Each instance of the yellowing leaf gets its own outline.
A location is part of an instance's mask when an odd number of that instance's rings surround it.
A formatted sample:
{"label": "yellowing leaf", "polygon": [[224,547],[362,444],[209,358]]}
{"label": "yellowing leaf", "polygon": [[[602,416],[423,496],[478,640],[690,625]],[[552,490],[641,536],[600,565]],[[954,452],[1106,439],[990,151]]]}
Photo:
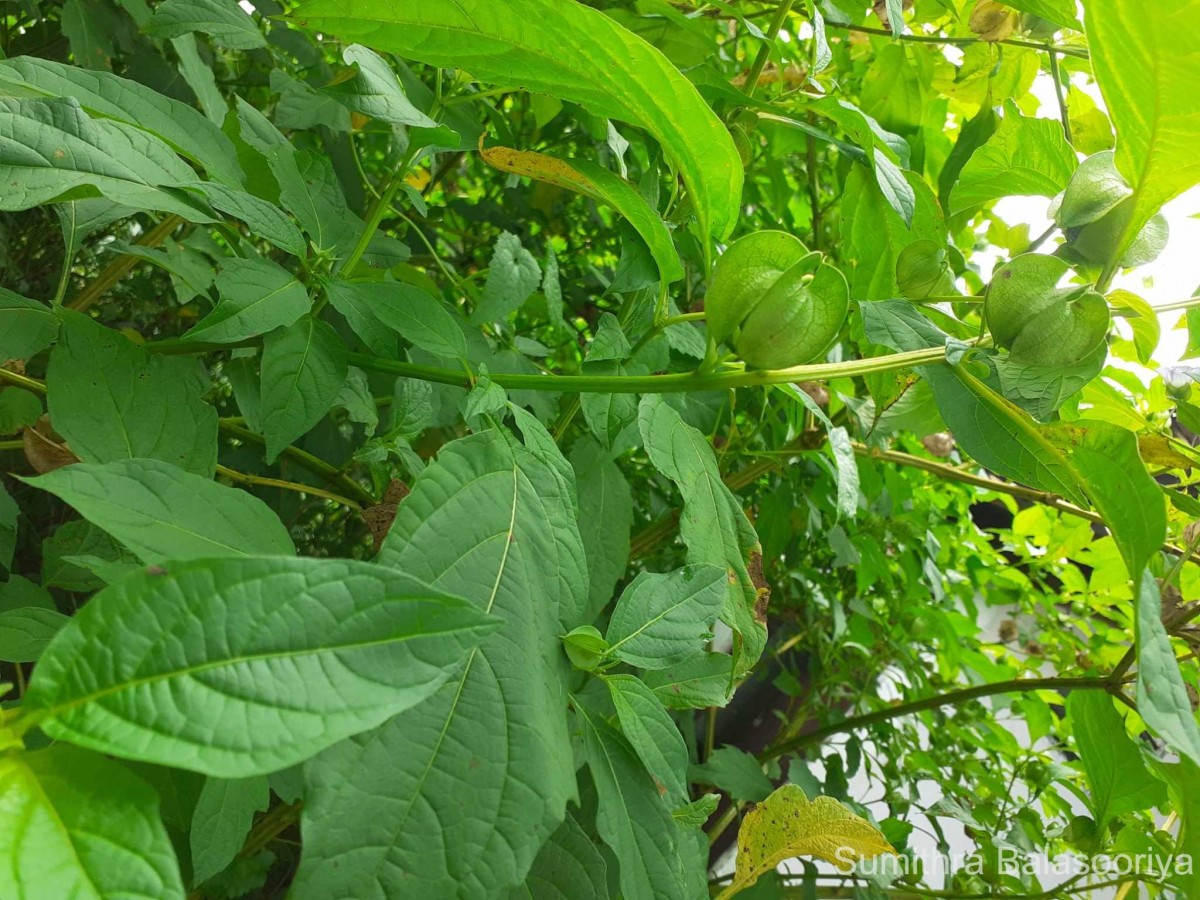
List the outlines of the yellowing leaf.
{"label": "yellowing leaf", "polygon": [[993,0],[978,0],[969,19],[969,28],[984,41],[993,42],[1005,40],[1012,34],[1019,18],[1019,14]]}
{"label": "yellowing leaf", "polygon": [[724,239],[738,219],[744,170],[731,134],[694,87],[660,51],[601,12],[581,3],[556,0],[427,0],[417,3],[381,3],[376,0],[309,0],[292,13],[293,20],[302,27],[436,66],[459,69],[484,82],[508,85],[578,103],[596,115],[619,119],[644,129],[657,139],[686,184],[702,231]]}
{"label": "yellowing leaf", "polygon": [[629,221],[648,246],[665,283],[677,281],[684,275],[670,234],[662,220],[633,186],[619,176],[598,165],[580,160],[566,160],[540,153],[503,147],[483,148],[481,139],[480,152],[485,162],[497,169],[567,189],[612,207]]}
{"label": "yellowing leaf", "polygon": [[798,785],[788,784],[779,788],[745,817],[739,831],[735,878],[717,899],[725,900],[754,885],[758,878],[777,867],[782,861],[801,856],[814,856],[848,871],[856,860],[896,852],[879,830],[832,798],[823,796],[810,801]]}

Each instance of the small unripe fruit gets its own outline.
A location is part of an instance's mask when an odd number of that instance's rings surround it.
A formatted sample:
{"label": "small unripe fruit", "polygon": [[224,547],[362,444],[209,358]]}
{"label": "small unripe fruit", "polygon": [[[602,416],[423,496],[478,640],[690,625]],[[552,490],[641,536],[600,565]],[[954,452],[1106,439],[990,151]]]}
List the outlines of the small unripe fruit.
{"label": "small unripe fruit", "polygon": [[732,244],[716,265],[705,302],[706,314],[711,336],[718,342],[729,340],[747,365],[759,368],[785,368],[810,362],[825,352],[838,335],[849,308],[849,288],[844,276],[818,253],[810,253],[799,240],[783,232],[767,231],[747,236]]}

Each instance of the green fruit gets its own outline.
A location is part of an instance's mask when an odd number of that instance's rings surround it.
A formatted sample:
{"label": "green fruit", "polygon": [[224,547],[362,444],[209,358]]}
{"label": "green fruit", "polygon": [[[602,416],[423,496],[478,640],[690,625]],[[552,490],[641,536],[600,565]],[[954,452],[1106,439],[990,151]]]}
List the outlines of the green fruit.
{"label": "green fruit", "polygon": [[[1106,264],[1117,251],[1134,210],[1132,191],[1116,168],[1113,151],[1102,151],[1087,158],[1076,171],[1052,211],[1055,221],[1064,229],[1070,250],[1084,260],[1099,265]],[[1120,263],[1123,267],[1133,267],[1147,264],[1157,258],[1167,243],[1168,227],[1164,217],[1159,213],[1148,222],[1125,250]]]}
{"label": "green fruit", "polygon": [[[1117,250],[1134,210],[1134,199],[1129,197],[1118,204],[1110,211],[1097,220],[1077,229],[1067,229],[1068,246],[1082,258],[1098,265],[1105,264]],[[1119,263],[1123,267],[1128,268],[1146,265],[1155,260],[1165,248],[1169,235],[1169,229],[1166,218],[1160,213],[1153,216],[1140,231],[1125,250]]]}
{"label": "green fruit", "polygon": [[739,324],[782,274],[808,255],[808,250],[800,240],[782,231],[762,231],[741,238],[731,244],[715,265],[705,301],[706,323],[711,337],[718,343],[727,340]]}
{"label": "green fruit", "polygon": [[953,289],[953,277],[946,263],[946,250],[936,242],[923,238],[903,248],[897,260],[896,277],[901,294],[908,299],[920,300],[930,296],[949,294]]}
{"label": "green fruit", "polygon": [[1096,221],[1111,211],[1133,193],[1116,168],[1113,151],[1102,151],[1087,158],[1078,167],[1053,210],[1053,217],[1058,225],[1064,228],[1080,227]]}
{"label": "green fruit", "polygon": [[715,266],[706,301],[706,318],[711,336],[718,342],[729,340],[748,365],[760,368],[785,368],[811,361],[821,355],[837,337],[849,309],[849,289],[844,276],[818,253],[811,253],[797,238],[780,231],[765,231],[744,237],[731,245]]}
{"label": "green fruit", "polygon": [[1103,297],[1086,286],[1057,286],[1070,271],[1066,263],[1056,257],[1034,254],[1026,254],[1015,258],[996,272],[987,291],[984,310],[988,325],[998,346],[1009,350],[1011,361],[1030,365],[1049,366],[1067,366],[1079,362],[1097,349],[1107,336],[1111,320],[1107,303]]}
{"label": "green fruit", "polygon": [[849,288],[845,278],[839,270],[823,262],[822,254],[814,253],[802,260],[782,275],[746,317],[732,342],[743,360],[750,366],[767,369],[786,368],[810,362],[820,357],[836,339],[849,309]]}

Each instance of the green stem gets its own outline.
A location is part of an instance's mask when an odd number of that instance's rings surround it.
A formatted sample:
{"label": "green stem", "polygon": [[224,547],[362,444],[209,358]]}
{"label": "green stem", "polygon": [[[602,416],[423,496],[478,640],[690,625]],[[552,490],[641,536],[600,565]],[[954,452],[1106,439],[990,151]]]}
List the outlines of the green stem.
{"label": "green stem", "polygon": [[779,32],[782,28],[794,4],[794,0],[785,0],[777,9],[766,33],[766,39],[760,48],[745,81],[745,91],[748,96],[753,96],[759,79],[766,64],[770,57],[772,46]]}
{"label": "green stem", "polygon": [[[963,46],[982,42],[980,38],[970,37],[956,38],[947,36],[904,34],[894,37],[890,30],[850,24],[842,24],[826,19],[826,28],[876,35],[906,42]],[[1054,52],[1062,55],[1085,59],[1089,58],[1088,52],[1082,49],[1015,39],[1006,39],[999,41],[985,43],[998,43],[1046,52]]]}
{"label": "green stem", "polygon": [[340,273],[352,274],[354,268],[362,258],[384,217],[390,209],[396,194],[401,188],[408,173],[408,170],[421,148],[413,144],[408,149],[384,190],[371,205],[364,227],[356,243],[339,268]]}
{"label": "green stem", "polygon": [[[367,506],[375,505],[375,498],[364,488],[336,467],[294,446],[287,446],[280,455],[291,459],[299,465],[329,482]],[[231,436],[260,445],[265,445],[265,438],[240,425],[235,420],[223,419],[220,423],[220,430]]]}
{"label": "green stem", "polygon": [[[118,257],[96,276],[67,306],[80,311],[86,310],[127,274],[141,258],[133,255],[125,254]],[[163,242],[184,220],[178,216],[173,214],[167,216],[143,236],[136,244],[142,247],[154,247]]]}
{"label": "green stem", "polygon": [[347,507],[357,512],[361,511],[362,507],[359,503],[329,491],[309,485],[245,473],[221,465],[217,465],[217,473],[229,479],[243,484],[277,488],[302,494],[320,497]]}
{"label": "green stem", "polygon": [[[495,383],[507,389],[544,391],[566,393],[666,393],[716,390],[867,375],[940,362],[944,359],[944,348],[932,348],[871,358],[835,363],[819,363],[774,370],[739,370],[719,372],[691,372],[662,375],[630,376],[605,376],[495,373],[490,376]],[[364,369],[448,385],[470,387],[468,375],[462,371],[378,358],[366,354],[350,353],[348,357],[351,364]]]}
{"label": "green stem", "polygon": [[1049,48],[1048,53],[1051,75],[1055,88],[1055,92],[1065,136],[1068,143],[1072,143],[1072,136],[1066,97],[1064,92],[1057,51]]}

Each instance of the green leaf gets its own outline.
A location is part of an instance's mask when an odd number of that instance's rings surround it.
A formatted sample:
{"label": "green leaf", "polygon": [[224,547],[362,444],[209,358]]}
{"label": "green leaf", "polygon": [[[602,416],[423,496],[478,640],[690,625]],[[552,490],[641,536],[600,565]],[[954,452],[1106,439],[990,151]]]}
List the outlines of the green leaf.
{"label": "green leaf", "polygon": [[249,50],[266,46],[266,39],[250,15],[234,0],[166,0],[156,8],[153,16],[144,28],[146,33],[159,38],[171,38],[195,32],[203,33],[220,46],[235,50]]}
{"label": "green leaf", "polygon": [[285,213],[273,204],[248,193],[213,182],[192,182],[183,186],[187,189],[200,194],[213,208],[244,221],[253,234],[298,257],[303,257],[307,245],[299,229]]}
{"label": "green leaf", "polygon": [[683,422],[679,414],[660,395],[649,395],[640,402],[639,427],[652,464],[675,483],[683,496],[684,506],[680,519],[680,533],[688,549],[688,563],[716,565],[728,572],[728,587],[721,619],[736,632],[735,668],[742,673],[759,658],[766,641],[765,610],[770,590],[761,579],[761,546],[738,500],[723,483],[712,447],[702,433]]}
{"label": "green leaf", "polygon": [[1137,620],[1136,636],[1137,658],[1137,703],[1138,711],[1146,725],[1167,743],[1170,748],[1194,764],[1200,765],[1200,732],[1170,639],[1163,625],[1161,595],[1156,581],[1149,571],[1143,570],[1137,578]]}
{"label": "green leaf", "polygon": [[688,775],[690,781],[700,784],[710,784],[723,790],[736,800],[758,802],[765,800],[774,791],[774,786],[764,773],[762,764],[751,755],[735,747],[727,746],[715,750],[703,764],[691,766]]}
{"label": "green leaf", "polygon": [[63,311],[59,340],[51,354],[46,379],[48,409],[55,429],[66,439],[74,453],[86,462],[104,463],[133,458],[156,458],[209,478],[215,470],[217,445],[217,413],[201,399],[209,383],[194,359],[150,355],[116,332],[75,311]]}
{"label": "green leaf", "polygon": [[267,810],[270,800],[270,793],[267,777],[261,775],[242,779],[206,778],[192,817],[189,836],[194,884],[201,884],[227,867],[241,849],[250,830],[255,812]]}
{"label": "green leaf", "polygon": [[1053,211],[1056,223],[1065,228],[1073,228],[1089,224],[1098,220],[1132,195],[1132,191],[1116,168],[1113,151],[1101,151],[1090,156],[1081,163],[1063,192],[1062,197]]}
{"label": "green leaf", "polygon": [[1102,833],[1112,817],[1125,813],[1143,810],[1158,806],[1167,800],[1165,785],[1151,774],[1136,743],[1128,735],[1125,723],[1114,707],[1114,699],[1106,693],[1094,691],[1074,691],[1068,696],[1067,708],[1072,724],[1072,730],[1091,792],[1092,808],[1097,830]]}
{"label": "green leaf", "polygon": [[583,725],[585,755],[598,793],[597,829],[603,841],[613,850],[619,862],[621,896],[627,900],[649,900],[677,896],[679,884],[683,878],[682,859],[678,851],[680,832],[657,788],[627,741],[597,714],[575,704]]}
{"label": "green leaf", "polygon": [[183,340],[213,343],[232,343],[267,333],[277,328],[291,326],[310,309],[311,303],[306,289],[291,273],[274,263],[264,259],[228,259],[216,279],[216,285],[221,301],[214,311],[200,321],[183,336]]}
{"label": "green leaf", "polygon": [[354,561],[276,557],[187,561],[141,572],[96,594],[71,620],[40,659],[22,708],[48,736],[114,755],[188,769],[220,777],[242,777],[274,771],[296,763],[350,735],[373,727],[433,694],[459,664],[466,651],[496,623],[471,606],[402,574]]}
{"label": "green leaf", "polygon": [[706,652],[673,666],[644,673],[643,680],[655,693],[668,709],[687,709],[713,706],[722,707],[728,702],[733,688],[732,659],[723,654]]}
{"label": "green leaf", "polygon": [[72,98],[91,116],[115,120],[153,134],[184,156],[203,167],[213,177],[228,186],[242,183],[243,174],[232,142],[220,129],[189,105],[166,96],[140,83],[105,72],[87,72],[71,66],[36,57],[19,57],[0,61],[0,94],[24,95],[49,98]]}
{"label": "green leaf", "polygon": [[1055,24],[1078,31],[1082,31],[1084,27],[1080,24],[1077,14],[1077,5],[1076,0],[999,0],[1006,6],[1039,16]]}
{"label": "green leaf", "polygon": [[0,584],[0,612],[7,612],[25,608],[36,608],[54,611],[56,606],[49,592],[41,586],[19,575],[12,575],[7,582]]}
{"label": "green leaf", "polygon": [[0,565],[7,569],[11,569],[15,550],[18,531],[19,508],[5,487],[0,483]]}
{"label": "green leaf", "polygon": [[481,150],[483,161],[500,170],[567,189],[612,207],[627,219],[645,242],[658,267],[663,283],[675,282],[683,278],[683,271],[669,231],[661,218],[640,193],[623,178],[598,165],[582,160],[567,160],[531,151],[522,151],[504,147],[492,147]]}
{"label": "green leaf", "polygon": [[96,754],[60,744],[40,751],[0,756],[0,807],[6,811],[0,823],[0,896],[18,898],[77,898],[81,900],[106,900],[110,898],[155,898],[159,900],[183,900],[184,893],[172,844],[159,817],[159,800],[151,788],[119,764]]}
{"label": "green leaf", "polygon": [[1055,196],[1066,187],[1078,165],[1075,153],[1065,139],[1062,125],[1055,120],[1020,116],[1015,104],[1010,101],[997,130],[971,156],[963,167],[950,196],[950,214],[956,214],[1003,197],[1018,195]]}
{"label": "green leaf", "polygon": [[306,848],[293,890],[298,898],[343,898],[361,891],[361,865],[377,873],[380,894],[488,896],[522,884],[546,835],[556,829],[577,789],[566,715],[565,680],[570,672],[558,637],[575,624],[586,602],[585,565],[571,502],[553,468],[494,429],[448,444],[425,470],[401,505],[378,561],[464,597],[503,621],[503,627],[482,641],[457,676],[433,698],[378,729],[337,746],[306,764],[308,793],[302,818]]}
{"label": "green leaf", "polygon": [[38,396],[28,391],[14,387],[0,388],[0,434],[7,435],[15,434],[24,427],[34,425],[43,413],[42,403]]}
{"label": "green leaf", "polygon": [[343,49],[343,58],[346,64],[353,67],[348,77],[341,77],[323,89],[348,109],[393,125],[438,128],[438,123],[415,107],[408,99],[397,77],[382,57],[362,45],[353,44]]}
{"label": "green leaf", "polygon": [[37,478],[24,479],[28,484],[56,495],[129,548],[147,565],[169,560],[264,555],[295,555],[295,550],[286,528],[268,505],[245,491],[221,485],[155,459],[119,460],[105,465],[79,464],[63,467]]}
{"label": "green leaf", "polygon": [[497,240],[490,264],[481,302],[472,315],[470,320],[474,324],[500,320],[516,310],[528,299],[540,284],[541,274],[538,264],[532,255],[523,248],[518,236],[504,231]]}
{"label": "green leaf", "polygon": [[611,599],[617,582],[624,574],[628,564],[633,511],[632,491],[620,469],[594,441],[584,439],[576,443],[569,456],[575,474],[579,515],[579,527],[587,561],[589,590],[587,605],[581,618],[590,622]]}
{"label": "green leaf", "polygon": [[835,865],[842,871],[848,871],[856,860],[895,852],[879,830],[831,797],[822,796],[810,801],[798,785],[786,784],[746,815],[739,829],[736,873],[729,885],[719,896],[718,900],[726,900],[749,888],[763,875],[775,869],[782,861],[801,856],[813,856]]}
{"label": "green leaf", "polygon": [[0,613],[0,660],[11,662],[36,662],[48,644],[70,619],[54,610],[37,607],[24,607]]}
{"label": "green leaf", "polygon": [[26,360],[50,345],[58,333],[59,321],[50,308],[44,304],[26,298],[0,287],[0,355],[8,359]]}
{"label": "green leaf", "polygon": [[1162,205],[1200,181],[1200,159],[1193,150],[1200,140],[1200,125],[1195,114],[1195,100],[1200,90],[1200,56],[1193,38],[1196,10],[1193,0],[1161,0],[1151,13],[1138,0],[1085,0],[1085,24],[1093,72],[1117,133],[1115,164],[1133,190],[1133,209],[1111,257],[1118,260],[1140,231]]}
{"label": "green leaf", "polygon": [[1194,867],[1194,860],[1200,857],[1200,797],[1193,786],[1200,782],[1200,767],[1185,759],[1176,764],[1154,763],[1154,770],[1167,784],[1169,796],[1169,808],[1178,813],[1181,823],[1175,849],[1181,862],[1186,855],[1192,863],[1189,871],[1179,871],[1168,876],[1180,892],[1180,896],[1196,896],[1200,888],[1200,868]]}
{"label": "green leaf", "polygon": [[381,289],[386,286],[370,282],[355,282],[335,279],[325,283],[325,291],[331,305],[345,318],[351,329],[374,354],[393,360],[397,355],[397,332],[382,322],[373,312],[381,297],[390,296],[390,292]]}
{"label": "green leaf", "polygon": [[860,300],[878,300],[899,296],[895,275],[897,259],[905,247],[918,240],[931,240],[942,246],[945,242],[941,212],[931,190],[921,177],[912,172],[904,172],[904,177],[914,191],[916,204],[911,227],[893,210],[872,175],[863,168],[855,165],[848,174],[842,206],[844,246],[840,257],[854,298]]}
{"label": "green leaf", "polygon": [[727,582],[724,570],[712,565],[689,565],[665,575],[642,572],[625,589],[614,608],[607,631],[608,653],[629,664],[648,669],[662,669],[699,653],[710,636],[714,621],[720,616],[727,597]]}
{"label": "green leaf", "polygon": [[835,462],[837,477],[837,508],[840,514],[848,518],[854,518],[857,514],[859,498],[859,478],[856,458],[848,432],[844,427],[838,426],[829,430],[829,441]]}
{"label": "green leaf", "polygon": [[590,838],[569,812],[563,822],[542,847],[534,861],[524,884],[510,892],[507,900],[609,900],[607,866],[604,858]]}
{"label": "green leaf", "polygon": [[1140,455],[1137,437],[1133,432],[1104,421],[1082,419],[1044,427],[1043,431],[1066,459],[1074,473],[1076,482],[1081,486],[1110,529],[1132,578],[1136,579],[1165,542],[1167,529],[1166,502],[1159,485],[1149,473]]}
{"label": "green leaf", "polygon": [[382,6],[369,0],[313,0],[291,14],[304,27],[441,67],[463,69],[479,79],[571,100],[604,117],[619,119],[645,129],[659,142],[687,185],[702,231],[720,238],[727,235],[735,223],[741,196],[742,164],[731,136],[690,83],[658,51],[597,10],[576,3],[566,4],[544,0],[517,0],[500,8],[488,0],[434,0],[415,6]]}
{"label": "green leaf", "polygon": [[272,332],[265,338],[261,366],[262,424],[266,440],[267,462],[273,462],[287,445],[305,434],[328,413],[345,380],[348,369],[345,347],[337,333],[326,323],[306,314],[293,325]]}
{"label": "green leaf", "polygon": [[634,675],[612,675],[603,677],[616,709],[621,730],[653,779],[664,800],[673,808],[687,803],[689,799],[685,775],[688,764],[688,750],[681,733],[654,692]]}
{"label": "green leaf", "polygon": [[719,794],[708,792],[695,801],[686,804],[672,811],[672,816],[682,827],[700,829],[718,808],[721,799]]}
{"label": "green leaf", "polygon": [[438,300],[420,288],[399,282],[342,282],[330,295],[331,301],[368,345],[377,339],[375,322],[381,324],[387,332],[398,334],[414,346],[447,360],[460,360],[467,357],[466,339],[458,319]]}
{"label": "green leaf", "polygon": [[64,0],[60,16],[62,33],[67,38],[76,64],[82,68],[101,70],[110,68],[114,51],[111,33],[114,22],[111,10],[105,6],[78,0]]}
{"label": "green leaf", "polygon": [[170,189],[195,180],[195,173],[159,138],[117,120],[89,118],[75,99],[0,99],[0,180],[7,186],[0,198],[0,210],[23,210],[57,201],[100,196],[129,207],[174,213],[194,222],[213,222],[213,217],[198,203]]}

